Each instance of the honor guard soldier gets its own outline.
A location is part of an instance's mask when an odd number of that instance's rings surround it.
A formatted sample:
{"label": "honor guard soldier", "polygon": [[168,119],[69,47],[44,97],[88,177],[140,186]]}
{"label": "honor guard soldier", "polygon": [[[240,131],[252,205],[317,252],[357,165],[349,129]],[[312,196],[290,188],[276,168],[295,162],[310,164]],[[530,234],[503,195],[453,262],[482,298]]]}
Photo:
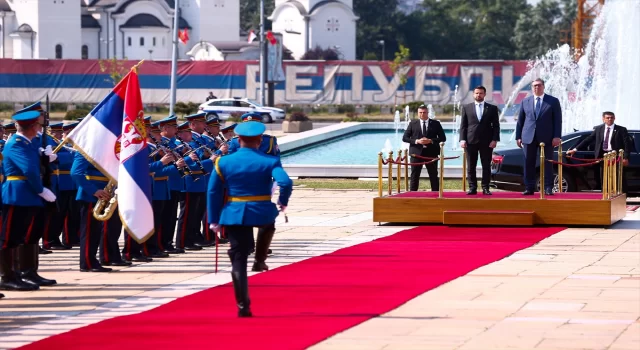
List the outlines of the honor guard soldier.
{"label": "honor guard soldier", "polygon": [[50,203],[55,202],[56,198],[53,192],[42,185],[40,166],[40,156],[36,147],[31,144],[38,132],[40,111],[29,111],[13,115],[12,119],[16,122],[17,132],[6,142],[3,154],[3,168],[6,179],[2,185],[3,217],[3,222],[0,234],[0,290],[37,290],[41,286],[54,285],[56,281],[42,278],[37,272],[39,265],[37,243],[44,229],[44,221],[36,220],[43,208],[44,204],[43,200]]}
{"label": "honor guard soldier", "polygon": [[221,129],[222,136],[223,136],[225,141],[229,142],[230,140],[236,136],[234,131],[236,126],[237,126],[237,123],[233,123],[233,124],[226,126],[225,127]]}
{"label": "honor guard soldier", "polygon": [[160,239],[162,236],[162,214],[165,204],[170,197],[168,182],[170,174],[175,175],[179,174],[179,167],[185,166],[184,161],[176,160],[171,152],[166,154],[159,149],[155,142],[161,137],[157,125],[151,124],[151,117],[145,117],[145,123],[150,154],[155,153],[155,155],[149,157],[149,166],[152,179],[152,205],[154,216],[154,234],[142,244],[143,251],[143,255],[148,258],[162,258],[169,257],[168,253],[163,251]]}
{"label": "honor guard soldier", "polygon": [[[67,206],[70,198],[75,197],[75,188],[70,176],[70,171],[73,160],[73,154],[68,147],[62,147],[56,154],[57,158],[50,164],[52,169],[52,189],[57,198],[56,202],[57,206],[56,210],[48,213],[49,215],[46,219],[46,225],[43,237],[43,249],[62,250],[71,249],[71,245],[64,245],[60,239],[60,234],[63,230],[67,214],[69,210]],[[49,146],[56,148],[61,141],[64,132],[63,123],[50,124],[50,130],[51,134],[47,136]]]}
{"label": "honor guard soldier", "polygon": [[[277,143],[277,139],[275,136],[267,135],[262,134],[262,139],[259,150],[267,154],[279,157],[280,153],[279,148]],[[255,121],[262,122],[262,117],[259,113],[251,112],[243,115],[241,117],[242,122]],[[240,145],[238,139],[232,139],[229,144],[228,154],[230,154],[238,150]]]}
{"label": "honor guard soldier", "polygon": [[[176,233],[176,225],[178,217],[178,208],[183,196],[184,182],[183,178],[184,170],[176,174],[169,174],[168,184],[170,193],[170,196],[163,209],[161,228],[162,226],[161,243],[160,247],[165,252],[169,254],[181,254],[185,253],[184,249],[176,248],[173,243],[175,238],[175,243],[179,242]],[[183,153],[178,151],[181,148],[176,140],[176,135],[178,131],[177,117],[173,115],[157,122],[160,130],[161,138],[158,142],[172,151],[176,157]]]}
{"label": "honor guard soldier", "polygon": [[191,154],[185,159],[191,175],[184,176],[184,199],[180,204],[180,211],[178,219],[178,235],[176,238],[176,247],[187,250],[201,250],[203,246],[207,246],[209,244],[203,244],[203,239],[200,229],[203,215],[206,209],[206,195],[205,195],[207,183],[204,176],[209,175],[213,168],[212,160],[208,160],[199,161],[203,158],[204,150],[196,150],[192,140],[194,135],[190,127],[196,118],[204,118],[204,113],[200,115],[187,116],[193,119],[178,126],[179,132],[176,137],[181,146]]}
{"label": "honor guard soldier", "polygon": [[[200,161],[211,157],[215,154],[222,154],[215,148],[215,140],[204,134],[210,122],[207,118],[212,113],[201,112],[186,117],[191,129],[192,137],[189,146],[196,151],[195,153]],[[209,173],[206,173],[201,180],[205,182],[204,187],[197,186],[202,189],[202,198],[198,205],[198,212],[201,214],[200,227],[197,231],[195,245],[202,247],[208,247],[216,244],[213,236],[209,232],[205,217],[206,211],[206,202],[204,192],[206,192],[206,185],[209,180]],[[210,120],[215,124],[215,119]],[[218,115],[214,114],[214,118]],[[194,162],[197,159],[193,158]]]}
{"label": "honor guard soldier", "polygon": [[[280,187],[278,204],[283,212],[286,208],[292,191],[292,182],[282,167],[279,158],[265,154],[258,150],[262,141],[262,135],[266,128],[261,122],[250,121],[237,126],[236,132],[239,136],[240,148],[232,154],[217,158],[215,162],[215,170],[208,185],[207,197],[209,221],[213,230],[218,232],[223,226],[231,245],[228,252],[232,265],[232,277],[239,317],[252,317],[248,290],[247,269],[247,258],[256,245],[256,255],[260,254],[265,257],[272,237],[258,236],[257,246],[254,242],[253,227],[272,227],[278,214],[278,207],[271,201],[272,177]],[[225,187],[228,191],[228,201],[224,203],[223,197]]]}
{"label": "honor guard soldier", "polygon": [[[101,241],[103,235],[103,227],[110,224],[105,221],[99,221],[93,216],[93,211],[98,199],[109,201],[111,194],[104,190],[109,180],[90,162],[79,152],[74,153],[74,161],[71,168],[71,176],[78,188],[76,199],[80,205],[80,272],[109,272],[113,270],[103,266],[96,257]],[[114,214],[110,220],[114,218],[120,221],[119,216]],[[108,227],[104,232],[107,236],[109,231]],[[105,244],[112,240],[104,239]],[[119,252],[116,244],[116,251]],[[109,247],[107,247],[107,255]]]}
{"label": "honor guard soldier", "polygon": [[[60,159],[64,155],[68,154],[71,159],[71,163],[62,162],[58,168],[58,193],[57,200],[62,226],[61,230],[62,232],[62,246],[66,249],[80,245],[80,205],[76,198],[78,187],[71,177],[71,169],[76,152],[69,143],[62,147],[57,153]],[[80,123],[76,122],[71,122],[62,126],[63,133],[60,139],[63,139]],[[52,245],[51,249],[56,249]]]}
{"label": "honor guard soldier", "polygon": [[4,125],[3,124],[4,132],[3,139],[6,140],[8,140],[12,135],[16,133],[16,127],[14,122],[11,122]]}

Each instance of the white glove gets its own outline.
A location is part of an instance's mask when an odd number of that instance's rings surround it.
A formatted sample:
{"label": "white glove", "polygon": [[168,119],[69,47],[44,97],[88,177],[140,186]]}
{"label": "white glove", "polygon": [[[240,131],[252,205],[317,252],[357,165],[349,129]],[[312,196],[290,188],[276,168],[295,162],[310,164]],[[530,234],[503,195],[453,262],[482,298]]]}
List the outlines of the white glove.
{"label": "white glove", "polygon": [[48,188],[44,187],[43,190],[43,192],[39,193],[39,197],[40,196],[45,200],[49,202],[55,202],[56,198],[55,194],[50,190]]}
{"label": "white glove", "polygon": [[209,228],[214,232],[219,233],[220,231],[220,226],[218,224],[212,223],[209,226]]}
{"label": "white glove", "polygon": [[57,154],[53,153],[48,155],[49,157],[49,162],[54,162],[57,158]]}
{"label": "white glove", "polygon": [[39,155],[43,155],[45,151],[45,149],[41,147],[39,147]]}
{"label": "white glove", "polygon": [[51,145],[47,145],[47,146],[44,150],[44,154],[47,155],[49,155],[54,154],[52,149]]}

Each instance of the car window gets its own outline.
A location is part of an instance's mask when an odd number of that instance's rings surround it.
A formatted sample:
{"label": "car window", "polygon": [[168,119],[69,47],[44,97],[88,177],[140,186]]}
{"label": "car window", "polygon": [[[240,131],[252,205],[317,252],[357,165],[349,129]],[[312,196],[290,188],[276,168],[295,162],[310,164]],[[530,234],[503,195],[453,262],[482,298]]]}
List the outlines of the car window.
{"label": "car window", "polygon": [[251,108],[251,105],[249,103],[242,101],[238,102],[240,103],[240,107],[245,108]]}
{"label": "car window", "polygon": [[220,105],[220,101],[214,101],[210,103],[209,102],[208,106],[218,106]]}
{"label": "car window", "polygon": [[220,106],[231,107],[233,106],[233,101],[219,101],[220,105],[219,103]]}
{"label": "car window", "polygon": [[[583,134],[581,135],[575,135],[569,138],[568,138],[562,142],[563,150],[567,150],[571,149],[575,147],[590,134]],[[591,149],[589,150],[593,150],[593,146],[591,145],[590,144]]]}

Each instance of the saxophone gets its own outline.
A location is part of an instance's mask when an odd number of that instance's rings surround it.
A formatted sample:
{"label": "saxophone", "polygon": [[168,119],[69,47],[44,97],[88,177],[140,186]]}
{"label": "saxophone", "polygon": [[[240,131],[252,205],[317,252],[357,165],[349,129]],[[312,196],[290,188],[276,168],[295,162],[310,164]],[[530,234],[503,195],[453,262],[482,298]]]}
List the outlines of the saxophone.
{"label": "saxophone", "polygon": [[114,213],[117,207],[117,196],[115,192],[116,188],[116,182],[110,180],[106,186],[104,190],[110,195],[110,199],[107,201],[100,199],[96,202],[93,212],[94,218],[99,221],[106,221],[110,219]]}

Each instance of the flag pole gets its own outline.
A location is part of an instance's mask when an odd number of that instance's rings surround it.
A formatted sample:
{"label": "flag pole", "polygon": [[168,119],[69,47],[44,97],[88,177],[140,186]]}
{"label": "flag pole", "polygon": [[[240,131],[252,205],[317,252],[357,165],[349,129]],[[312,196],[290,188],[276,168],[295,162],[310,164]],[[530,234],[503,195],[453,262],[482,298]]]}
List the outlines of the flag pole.
{"label": "flag pole", "polygon": [[[61,149],[69,142],[69,138],[65,137],[64,139],[60,141],[60,142],[52,152],[56,153]],[[142,60],[138,62],[138,63],[131,67],[130,72],[135,72],[137,75],[138,71],[138,68],[143,64],[145,60],[143,58]],[[126,74],[124,78],[123,76],[123,80],[126,76]],[[128,72],[127,75],[129,74]]]}
{"label": "flag pole", "polygon": [[169,115],[174,115],[174,109],[176,104],[177,74],[178,45],[179,18],[179,6],[180,0],[175,0],[174,8],[173,39],[173,48],[172,59],[171,74],[170,97],[170,104]]}
{"label": "flag pole", "polygon": [[261,103],[264,107],[265,103],[265,91],[266,69],[266,64],[264,48],[265,42],[264,16],[264,0],[260,0],[260,95]]}

